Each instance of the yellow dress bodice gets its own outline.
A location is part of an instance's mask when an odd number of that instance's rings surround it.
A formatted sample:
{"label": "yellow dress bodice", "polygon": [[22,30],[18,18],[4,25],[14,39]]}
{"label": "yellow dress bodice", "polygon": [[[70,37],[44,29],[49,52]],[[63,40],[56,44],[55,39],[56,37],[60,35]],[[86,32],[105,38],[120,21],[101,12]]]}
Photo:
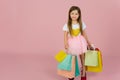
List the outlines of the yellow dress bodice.
{"label": "yellow dress bodice", "polygon": [[77,36],[80,32],[80,29],[78,28],[76,29],[72,29],[72,32],[71,32],[73,36]]}

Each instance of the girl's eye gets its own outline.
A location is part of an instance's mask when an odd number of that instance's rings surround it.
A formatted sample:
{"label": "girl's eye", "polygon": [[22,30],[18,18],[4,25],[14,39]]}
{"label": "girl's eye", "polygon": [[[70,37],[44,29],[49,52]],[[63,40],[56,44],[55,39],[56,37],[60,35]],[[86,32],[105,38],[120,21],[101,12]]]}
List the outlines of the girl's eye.
{"label": "girl's eye", "polygon": [[74,15],[79,15],[77,13]]}
{"label": "girl's eye", "polygon": [[74,15],[74,13],[71,14]]}

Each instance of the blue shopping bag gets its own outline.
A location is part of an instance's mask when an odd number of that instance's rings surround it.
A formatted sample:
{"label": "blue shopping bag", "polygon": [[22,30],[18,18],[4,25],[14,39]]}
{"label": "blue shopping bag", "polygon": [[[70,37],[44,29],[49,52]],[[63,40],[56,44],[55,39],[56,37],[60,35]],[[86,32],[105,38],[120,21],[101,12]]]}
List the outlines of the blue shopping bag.
{"label": "blue shopping bag", "polygon": [[71,70],[71,66],[72,56],[71,54],[68,54],[63,61],[58,64],[58,69],[66,70],[70,71]]}
{"label": "blue shopping bag", "polygon": [[76,57],[75,64],[75,76],[79,76],[80,75],[80,71],[78,63],[78,59],[76,55],[75,59]]}

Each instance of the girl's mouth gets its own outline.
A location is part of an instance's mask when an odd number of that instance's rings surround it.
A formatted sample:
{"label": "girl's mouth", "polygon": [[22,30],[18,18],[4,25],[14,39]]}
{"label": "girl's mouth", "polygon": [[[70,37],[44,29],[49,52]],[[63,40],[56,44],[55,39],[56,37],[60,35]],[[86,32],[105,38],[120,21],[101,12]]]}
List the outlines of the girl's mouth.
{"label": "girl's mouth", "polygon": [[71,18],[75,18],[77,17],[73,17]]}

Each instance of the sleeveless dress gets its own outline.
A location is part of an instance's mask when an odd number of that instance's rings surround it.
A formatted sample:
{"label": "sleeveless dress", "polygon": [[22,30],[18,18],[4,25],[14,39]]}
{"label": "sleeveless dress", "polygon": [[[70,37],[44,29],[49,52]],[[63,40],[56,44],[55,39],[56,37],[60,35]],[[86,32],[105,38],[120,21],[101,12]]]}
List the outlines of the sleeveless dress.
{"label": "sleeveless dress", "polygon": [[[79,27],[80,29],[79,24],[72,24],[72,35],[74,36],[71,37],[69,32],[68,37],[68,46],[69,44],[68,51],[66,51],[70,54],[75,55],[79,55],[85,53],[87,50],[87,44],[86,40],[82,34],[81,33]],[[69,31],[67,24],[65,24],[63,28],[63,31]],[[84,22],[83,21],[82,25],[83,31],[86,27],[86,26]]]}

